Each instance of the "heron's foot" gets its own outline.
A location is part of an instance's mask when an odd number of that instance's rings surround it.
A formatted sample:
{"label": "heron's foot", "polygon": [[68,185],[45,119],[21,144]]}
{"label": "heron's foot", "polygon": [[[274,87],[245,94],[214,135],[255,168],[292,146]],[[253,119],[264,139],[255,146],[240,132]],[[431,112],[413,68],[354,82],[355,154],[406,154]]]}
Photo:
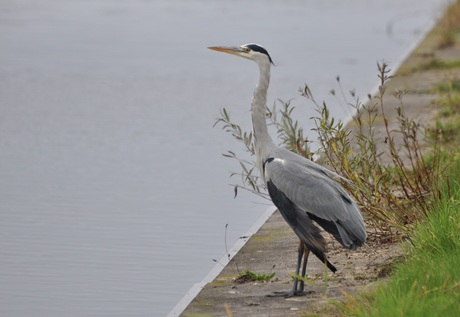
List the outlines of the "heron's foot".
{"label": "heron's foot", "polygon": [[268,297],[282,297],[287,298],[299,296],[304,296],[309,295],[315,293],[314,291],[304,291],[298,290],[296,291],[292,290],[290,291],[278,292],[274,292],[271,294],[265,296]]}

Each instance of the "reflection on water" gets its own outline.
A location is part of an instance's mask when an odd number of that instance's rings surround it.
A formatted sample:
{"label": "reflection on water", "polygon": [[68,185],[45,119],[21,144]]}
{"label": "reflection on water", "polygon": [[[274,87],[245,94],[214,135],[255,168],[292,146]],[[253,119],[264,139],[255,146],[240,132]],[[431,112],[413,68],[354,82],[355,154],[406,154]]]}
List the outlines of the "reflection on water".
{"label": "reflection on water", "polygon": [[[346,89],[354,87],[363,96],[376,84],[375,61],[383,58],[396,62],[435,19],[438,1],[353,1],[345,4],[340,1],[229,2],[193,1],[43,1],[20,0],[0,3],[0,20],[0,102],[0,316],[161,316],[166,314],[194,283],[200,281],[224,252],[224,226],[229,223],[227,242],[231,245],[267,208],[266,203],[248,195],[233,200],[227,172],[239,166],[222,158],[220,153],[239,146],[212,125],[222,106],[230,108],[234,119],[249,129],[249,103],[257,76],[255,66],[243,60],[215,54],[205,49],[211,45],[232,45],[255,41],[267,47],[277,66],[273,70],[270,100],[292,98],[307,119],[315,113],[297,95],[297,88],[307,81],[318,99],[326,98],[336,75],[340,73]],[[333,100],[330,105],[334,115],[344,117],[349,111]],[[386,33],[390,24],[392,33]]]}

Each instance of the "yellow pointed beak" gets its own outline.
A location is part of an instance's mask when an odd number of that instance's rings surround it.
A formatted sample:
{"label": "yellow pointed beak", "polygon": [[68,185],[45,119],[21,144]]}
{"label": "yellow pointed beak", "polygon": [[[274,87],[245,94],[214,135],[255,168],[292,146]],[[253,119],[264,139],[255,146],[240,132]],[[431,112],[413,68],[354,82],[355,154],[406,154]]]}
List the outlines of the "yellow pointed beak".
{"label": "yellow pointed beak", "polygon": [[222,52],[226,53],[243,57],[248,58],[246,55],[248,54],[239,47],[225,46],[212,46],[207,48],[213,50],[220,52]]}

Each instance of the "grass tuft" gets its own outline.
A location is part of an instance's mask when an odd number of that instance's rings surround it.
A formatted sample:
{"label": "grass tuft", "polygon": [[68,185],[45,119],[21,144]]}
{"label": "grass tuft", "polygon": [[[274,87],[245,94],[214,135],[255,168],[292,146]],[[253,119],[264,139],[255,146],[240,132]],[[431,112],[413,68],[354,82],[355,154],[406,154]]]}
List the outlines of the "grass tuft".
{"label": "grass tuft", "polygon": [[253,272],[249,270],[245,270],[247,271],[242,272],[235,280],[236,283],[255,282],[266,282],[270,280],[275,276],[275,272],[268,274],[260,274]]}

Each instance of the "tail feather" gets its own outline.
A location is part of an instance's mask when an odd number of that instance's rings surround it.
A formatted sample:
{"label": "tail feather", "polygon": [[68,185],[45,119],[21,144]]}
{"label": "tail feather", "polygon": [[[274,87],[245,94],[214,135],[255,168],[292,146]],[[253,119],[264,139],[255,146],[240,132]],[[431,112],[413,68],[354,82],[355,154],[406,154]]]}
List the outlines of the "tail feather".
{"label": "tail feather", "polygon": [[[332,264],[329,261],[326,257],[324,253],[323,254],[315,252],[314,250],[309,250],[316,256],[324,263],[325,263],[328,269],[334,273],[337,271],[336,267]],[[308,246],[307,247],[308,249]]]}

